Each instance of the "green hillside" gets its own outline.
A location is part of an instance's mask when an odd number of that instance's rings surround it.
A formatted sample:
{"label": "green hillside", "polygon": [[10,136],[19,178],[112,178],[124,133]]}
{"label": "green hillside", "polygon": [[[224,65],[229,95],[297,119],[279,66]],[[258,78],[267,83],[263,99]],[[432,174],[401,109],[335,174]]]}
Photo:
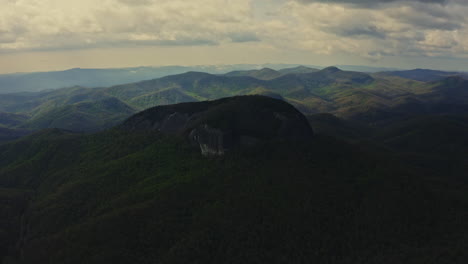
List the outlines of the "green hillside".
{"label": "green hillside", "polygon": [[[295,144],[275,140],[233,151],[220,158],[205,158],[182,137],[164,135],[152,130],[129,131],[113,129],[91,135],[80,135],[58,130],[48,130],[0,147],[0,198],[4,200],[1,210],[9,214],[3,221],[0,245],[19,245],[2,248],[0,252],[12,263],[240,263],[299,263],[308,262],[331,263],[356,263],[365,258],[368,262],[391,263],[434,263],[442,254],[453,263],[462,263],[467,258],[464,243],[468,237],[465,218],[468,201],[465,183],[445,174],[430,173],[401,159],[394,152],[373,149],[363,144],[349,144],[320,132],[313,140]],[[322,122],[331,125],[340,121],[325,116]],[[351,130],[354,126],[338,124]]]}
{"label": "green hillside", "polygon": [[284,75],[289,74],[301,74],[315,72],[319,71],[318,69],[302,66],[296,66],[298,67],[289,68],[285,68],[277,71]]}
{"label": "green hillside", "polygon": [[384,72],[383,74],[402,77],[408,79],[427,82],[436,81],[444,79],[450,76],[460,75],[461,74],[466,76],[466,73],[456,72],[449,72],[436,70],[424,69],[415,69],[413,70]]}
{"label": "green hillside", "polygon": [[351,141],[357,141],[365,139],[370,137],[374,132],[372,128],[364,124],[343,119],[341,119],[331,114],[327,113],[321,113],[317,114],[308,115],[307,118],[310,124],[314,129],[315,132],[319,134],[331,136],[342,140]]}
{"label": "green hillside", "polygon": [[0,144],[10,141],[14,140],[32,133],[32,131],[24,129],[8,128],[4,127],[0,127]]}
{"label": "green hillside", "polygon": [[24,114],[20,114],[10,113],[0,112],[0,127],[15,127],[21,124],[27,120],[30,117]]}
{"label": "green hillside", "polygon": [[23,124],[22,127],[34,130],[48,128],[57,128],[74,131],[86,132],[100,130],[111,127],[119,123],[132,114],[136,112],[134,109],[114,97],[102,100],[89,102],[88,101],[65,105],[60,107],[54,108],[48,111],[41,112]]}
{"label": "green hillside", "polygon": [[[145,81],[103,88],[72,87],[35,93],[4,94],[0,99],[0,111],[7,115],[30,117],[30,120],[19,118],[14,126],[38,128],[51,127],[66,127],[74,129],[81,126],[89,130],[100,130],[129,116],[133,111],[123,111],[118,118],[115,112],[105,110],[95,117],[73,112],[80,110],[73,105],[81,103],[91,107],[92,103],[112,98],[116,98],[137,111],[160,105],[211,100],[232,96],[257,94],[269,96],[287,101],[306,114],[329,113],[350,121],[357,121],[372,126],[383,126],[402,121],[412,116],[424,114],[447,114],[468,113],[468,81],[460,77],[451,76],[431,82],[426,82],[400,77],[401,74],[381,73],[368,74],[360,72],[344,71],[332,66],[321,70],[304,67],[296,67],[276,71],[269,69],[231,72],[222,76],[199,72],[191,72]],[[431,71],[422,71],[417,74],[428,74],[428,79],[436,72]],[[70,118],[69,125],[64,126],[65,118]],[[116,122],[96,121],[100,118]],[[413,74],[409,70],[403,73]],[[48,121],[59,118],[56,122]]]}
{"label": "green hillside", "polygon": [[193,97],[188,94],[190,93],[185,92],[179,88],[170,88],[158,91],[151,93],[144,94],[133,98],[128,101],[131,105],[137,106],[141,109],[145,109],[156,106],[161,105],[165,105],[183,102],[194,102],[200,100],[206,100],[205,98],[195,95]]}
{"label": "green hillside", "polygon": [[247,76],[262,80],[269,80],[274,79],[281,76],[282,74],[281,72],[268,68],[262,68],[264,69],[257,70],[237,71],[235,71],[224,74],[224,76],[233,77]]}

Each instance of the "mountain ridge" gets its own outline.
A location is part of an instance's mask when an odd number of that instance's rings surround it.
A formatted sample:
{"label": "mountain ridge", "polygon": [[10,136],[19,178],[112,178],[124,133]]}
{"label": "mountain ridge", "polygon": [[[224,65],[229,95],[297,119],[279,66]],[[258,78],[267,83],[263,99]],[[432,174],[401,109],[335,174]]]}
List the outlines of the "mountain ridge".
{"label": "mountain ridge", "polygon": [[[281,99],[292,104],[302,112],[308,114],[326,112],[345,118],[380,125],[404,118],[410,114],[450,113],[467,111],[464,106],[467,100],[464,89],[455,87],[464,86],[462,76],[458,80],[450,76],[445,79],[429,82],[417,81],[381,73],[371,74],[341,70],[336,67],[330,67],[320,70],[300,67],[285,69],[288,73],[269,80],[262,80],[249,76],[225,76],[193,71],[140,82],[101,88],[73,87],[36,93],[26,93],[10,94],[0,97],[0,111],[29,116],[28,123],[36,118],[57,108],[85,101],[94,102],[108,98],[116,98],[138,111],[159,105],[210,100],[233,96],[259,94]],[[83,119],[84,126],[96,124],[87,119]],[[108,126],[99,126],[92,129],[99,130]],[[122,116],[122,121],[128,116]]]}
{"label": "mountain ridge", "polygon": [[[35,263],[91,263],[186,263],[195,260],[205,263],[238,263],[247,260],[257,263],[298,263],[308,261],[341,264],[364,257],[370,261],[381,263],[403,263],[409,259],[419,264],[444,254],[452,263],[463,263],[468,256],[463,244],[467,236],[465,216],[466,198],[466,175],[463,165],[466,160],[466,138],[460,128],[468,129],[468,120],[456,117],[454,126],[447,127],[445,140],[432,133],[444,128],[434,126],[431,118],[390,128],[382,133],[371,132],[376,128],[357,125],[355,121],[343,121],[335,116],[309,117],[316,124],[313,138],[293,145],[288,141],[267,140],[262,144],[234,149],[217,158],[206,158],[183,137],[157,132],[151,122],[141,129],[111,129],[92,134],[73,133],[57,129],[48,129],[0,146],[0,211],[5,213],[0,224],[0,257],[12,263],[30,264]],[[186,108],[186,112],[197,113],[207,106],[217,113],[223,112],[218,107],[238,98],[227,98],[222,100],[155,107],[164,113],[150,109],[135,116],[147,114],[157,120]],[[282,101],[253,95],[254,102],[263,101],[291,109],[290,105]],[[228,113],[243,110],[237,103],[225,109]],[[452,135],[457,135],[459,148],[453,148],[450,144]],[[405,146],[406,139],[416,143]],[[445,160],[456,155],[460,151],[457,159]],[[390,145],[379,145],[383,141]]]}
{"label": "mountain ridge", "polygon": [[167,134],[184,135],[194,144],[199,146],[203,155],[222,155],[233,148],[257,144],[262,141],[275,139],[295,142],[311,140],[313,133],[309,124],[304,116],[292,106],[283,101],[264,96],[250,95],[225,98],[211,101],[178,104],[167,106],[159,106],[145,110],[132,116],[120,125],[121,129],[132,131],[147,130],[155,130]]}

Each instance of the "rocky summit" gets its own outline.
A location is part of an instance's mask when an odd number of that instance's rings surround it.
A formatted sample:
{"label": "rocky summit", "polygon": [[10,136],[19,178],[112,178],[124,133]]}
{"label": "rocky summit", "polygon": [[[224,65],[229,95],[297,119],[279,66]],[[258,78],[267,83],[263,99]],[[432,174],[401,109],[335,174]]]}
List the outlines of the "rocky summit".
{"label": "rocky summit", "polygon": [[192,144],[199,147],[203,155],[224,155],[228,151],[237,147],[253,145],[263,141],[272,140],[302,141],[312,139],[313,131],[305,117],[291,105],[281,100],[256,95],[254,96],[241,96],[225,98],[219,100],[180,104],[154,107],[141,112],[129,118],[121,125],[122,129],[131,131],[146,130],[155,130],[167,134],[186,137]]}

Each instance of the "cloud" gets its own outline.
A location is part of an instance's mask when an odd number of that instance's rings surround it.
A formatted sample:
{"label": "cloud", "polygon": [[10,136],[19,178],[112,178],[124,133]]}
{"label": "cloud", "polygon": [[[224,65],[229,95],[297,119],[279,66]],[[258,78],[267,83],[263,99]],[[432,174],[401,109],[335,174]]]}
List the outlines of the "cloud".
{"label": "cloud", "polygon": [[335,56],[350,55],[374,60],[389,56],[416,57],[436,56],[453,57],[468,57],[468,21],[465,15],[468,11],[468,1],[460,0],[283,0],[86,0],[0,0],[0,52],[46,51],[116,47],[176,46],[194,46],[261,45],[280,52],[284,50]]}
{"label": "cloud", "polygon": [[195,0],[188,1],[174,0],[103,0],[98,2],[91,0],[64,1],[56,0],[0,0],[0,51],[6,52],[31,50],[78,49],[101,47],[110,47],[148,45],[213,45],[228,42],[235,42],[258,41],[255,25],[252,19],[252,12],[249,0]]}
{"label": "cloud", "polygon": [[151,5],[152,3],[152,1],[150,0],[117,0],[118,2],[128,5],[132,6],[139,5]]}
{"label": "cloud", "polygon": [[358,7],[371,8],[382,7],[383,5],[396,3],[403,4],[423,3],[426,4],[436,4],[443,5],[455,3],[460,4],[467,4],[465,0],[296,0],[297,2],[302,3],[316,3],[339,4],[346,4],[360,6]]}
{"label": "cloud", "polygon": [[396,0],[388,1],[316,0],[291,0],[285,5],[280,14],[283,18],[278,22],[281,26],[276,25],[277,28],[283,28],[290,31],[283,34],[284,38],[279,45],[290,46],[307,51],[323,54],[350,54],[374,60],[387,56],[418,57],[438,56],[447,57],[467,57],[468,46],[466,41],[468,37],[468,23],[465,15],[468,11],[468,2],[451,0],[443,1],[400,1]]}
{"label": "cloud", "polygon": [[260,41],[260,40],[257,35],[257,34],[250,32],[234,32],[229,35],[230,40],[232,40],[232,42],[238,43],[249,42],[253,42]]}
{"label": "cloud", "polygon": [[375,25],[367,25],[363,26],[353,26],[349,27],[349,26],[336,27],[333,31],[335,34],[347,37],[361,37],[382,38],[382,39],[386,37],[386,36],[385,32],[380,31]]}

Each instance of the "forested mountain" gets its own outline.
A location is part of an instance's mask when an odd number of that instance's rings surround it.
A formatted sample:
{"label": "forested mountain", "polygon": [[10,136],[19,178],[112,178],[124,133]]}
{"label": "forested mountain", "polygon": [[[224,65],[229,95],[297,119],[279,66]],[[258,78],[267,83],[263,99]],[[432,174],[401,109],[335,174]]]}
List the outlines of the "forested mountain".
{"label": "forested mountain", "polygon": [[[320,70],[298,67],[281,70],[268,69],[217,74],[191,72],[128,84],[99,88],[73,87],[37,92],[6,94],[0,96],[0,194],[2,219],[0,223],[0,255],[4,263],[186,263],[195,260],[204,263],[437,263],[441,256],[451,263],[465,263],[468,258],[464,245],[468,238],[467,216],[468,126],[468,82],[462,74],[424,82],[387,73],[368,73],[345,71],[333,66]],[[241,95],[264,95],[227,98]]]}
{"label": "forested mountain", "polygon": [[[61,71],[22,73],[4,74],[0,74],[0,94],[23,92],[35,92],[73,86],[96,87],[104,87],[126,83],[136,82],[144,80],[149,80],[166,76],[180,74],[190,71],[206,72],[213,74],[224,74],[230,72],[241,74],[260,72],[262,68],[268,68],[277,71],[281,74],[294,73],[304,73],[314,71],[323,67],[315,66],[306,67],[295,64],[234,64],[235,65],[179,66],[154,66],[123,68],[95,69],[81,68],[77,68]],[[363,66],[341,65],[340,68],[346,70],[371,72],[388,71],[393,69],[367,67]]]}
{"label": "forested mountain", "polygon": [[250,64],[240,64],[236,65],[188,66],[133,67],[128,68],[90,69],[82,68],[77,68],[61,71],[43,72],[4,74],[0,74],[0,94],[19,92],[34,92],[73,86],[98,87],[102,87],[153,79],[171,75],[179,74],[190,71],[200,71],[215,74],[221,74],[232,71],[247,71],[255,68],[270,67],[276,69],[282,69],[288,67],[294,67],[297,65],[277,64],[254,65]]}
{"label": "forested mountain", "polygon": [[400,77],[419,81],[437,81],[445,78],[451,76],[461,75],[468,76],[467,73],[457,72],[449,72],[436,70],[424,69],[413,69],[415,70],[397,71],[393,71],[385,72],[382,74],[386,74]]}
{"label": "forested mountain", "polygon": [[[304,137],[284,137],[284,128],[296,123],[294,131],[311,131],[304,116],[284,101],[260,96],[248,96],[221,99],[216,101],[155,107],[135,115],[116,128],[88,135],[55,129],[48,129],[7,144],[0,145],[0,192],[2,219],[0,226],[0,255],[6,263],[169,263],[360,263],[438,263],[441,258],[451,263],[465,263],[468,258],[465,246],[468,234],[466,209],[468,205],[466,170],[468,143],[466,139],[468,121],[464,115],[423,115],[380,128],[350,119],[346,120],[327,114],[315,114],[307,117],[314,133]],[[227,148],[225,152],[203,156],[203,145],[216,146],[217,142],[239,136],[254,135],[257,140]]]}
{"label": "forested mountain", "polygon": [[[304,113],[309,114],[327,112],[340,117],[378,125],[404,119],[415,114],[444,114],[466,112],[467,92],[467,82],[463,76],[450,76],[434,81],[424,82],[392,75],[392,73],[377,73],[371,74],[341,70],[335,67],[330,67],[320,70],[304,67],[296,67],[276,71],[271,69],[232,72],[219,75],[200,72],[190,72],[139,82],[102,88],[87,88],[78,86],[42,92],[5,94],[0,97],[0,112],[6,113],[0,117],[0,124],[9,128],[37,129],[54,127],[73,130],[80,126],[82,131],[96,131],[118,123],[136,111],[159,105],[209,100],[238,95],[257,94],[280,98],[290,103]],[[119,108],[101,109],[95,118],[109,120],[104,122],[93,121],[83,108],[100,109],[99,103],[107,100],[123,106]],[[22,116],[19,123],[12,123],[5,114]],[[62,121],[51,122],[62,114]],[[434,72],[430,71],[427,78],[431,79]],[[74,119],[67,124],[66,118]],[[80,119],[83,124],[79,125]]]}
{"label": "forested mountain", "polygon": [[0,264],[468,264],[468,15],[468,0],[103,0],[0,0]]}

